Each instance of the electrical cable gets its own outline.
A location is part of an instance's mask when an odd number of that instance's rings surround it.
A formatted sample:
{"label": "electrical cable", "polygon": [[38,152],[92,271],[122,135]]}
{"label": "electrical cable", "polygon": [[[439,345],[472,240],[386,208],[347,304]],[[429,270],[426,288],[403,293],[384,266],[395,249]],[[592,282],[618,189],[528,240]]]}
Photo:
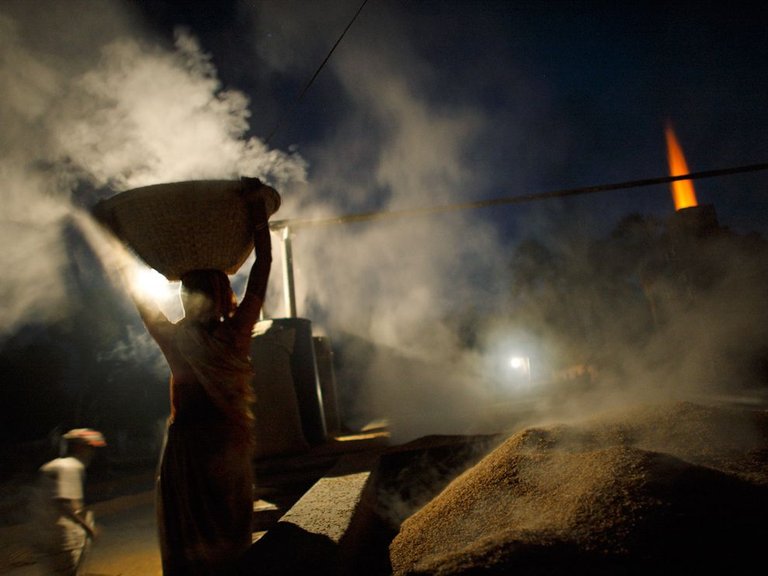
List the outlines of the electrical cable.
{"label": "electrical cable", "polygon": [[[290,229],[358,222],[378,219],[406,217],[445,212],[479,208],[497,205],[522,203],[557,198],[665,184],[680,180],[693,180],[768,169],[768,163],[763,163],[724,169],[704,171],[680,175],[653,178],[598,185],[503,197],[485,200],[421,208],[386,211],[375,211],[314,219],[293,219],[275,220],[270,222],[270,229],[277,230],[289,227]],[[363,1],[324,59],[292,103],[279,119],[264,141],[267,145],[281,126],[284,120],[299,104],[365,6],[369,0]]]}
{"label": "electrical cable", "polygon": [[652,178],[599,185],[564,189],[539,193],[534,193],[438,206],[388,211],[374,211],[323,218],[311,219],[292,219],[270,221],[270,229],[277,230],[287,227],[291,229],[331,225],[367,221],[377,219],[409,217],[444,212],[472,209],[505,204],[516,204],[549,199],[650,186],[674,182],[680,180],[692,180],[759,171],[768,169],[768,163],[762,163],[737,167],[697,172],[681,175]]}
{"label": "electrical cable", "polygon": [[356,12],[343,31],[323,61],[289,107],[278,120],[272,130],[264,141],[267,145],[281,126],[286,117],[291,113],[301,101],[306,93],[328,61],[333,53],[355,21],[366,4],[369,0],[364,0]]}

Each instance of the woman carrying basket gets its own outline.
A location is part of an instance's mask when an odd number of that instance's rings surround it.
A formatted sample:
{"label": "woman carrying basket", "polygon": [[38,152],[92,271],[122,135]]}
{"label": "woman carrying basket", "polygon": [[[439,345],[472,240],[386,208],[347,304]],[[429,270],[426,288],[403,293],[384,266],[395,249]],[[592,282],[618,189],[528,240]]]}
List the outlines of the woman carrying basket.
{"label": "woman carrying basket", "polygon": [[244,296],[238,305],[227,275],[219,270],[194,270],[181,277],[181,297],[185,316],[176,323],[170,322],[157,306],[135,297],[136,304],[147,329],[162,350],[171,370],[171,413],[157,480],[157,513],[163,571],[164,576],[232,574],[238,559],[250,545],[253,498],[252,443],[252,371],[249,356],[252,328],[258,319],[264,300],[272,262],[265,193],[278,194],[257,179],[244,178],[243,195],[249,210],[254,230],[253,237],[256,259],[251,269]]}

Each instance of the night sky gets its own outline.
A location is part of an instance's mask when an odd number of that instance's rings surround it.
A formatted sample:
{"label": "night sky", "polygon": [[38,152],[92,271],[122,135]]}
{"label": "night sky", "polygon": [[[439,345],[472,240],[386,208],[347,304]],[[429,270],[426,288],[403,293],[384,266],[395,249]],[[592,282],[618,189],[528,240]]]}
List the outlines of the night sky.
{"label": "night sky", "polygon": [[[181,180],[259,176],[282,192],[281,220],[321,218],[379,210],[409,210],[666,176],[664,123],[671,122],[693,173],[768,162],[767,8],[759,3],[555,2],[369,0],[302,98],[297,100],[359,8],[362,0],[242,1],[4,1],[0,6],[0,111],[1,237],[3,244],[0,314],[5,402],[20,407],[10,426],[33,420],[40,398],[28,390],[48,390],[55,401],[28,433],[38,437],[54,426],[125,407],[120,426],[135,412],[163,416],[168,400],[147,373],[165,379],[161,362],[120,289],[107,279],[108,271],[81,222],[94,202],[133,187]],[[299,315],[310,318],[319,333],[352,335],[431,366],[478,368],[475,356],[491,336],[473,334],[471,360],[466,360],[466,317],[508,317],[512,266],[521,242],[537,239],[556,253],[581,254],[632,214],[665,219],[675,211],[667,184],[553,200],[296,231],[294,242]],[[720,223],[739,234],[768,231],[767,171],[696,181],[699,203],[715,205]],[[434,379],[399,373],[386,361],[370,361],[359,375],[363,418],[406,405],[414,412],[434,395]],[[270,318],[284,315],[278,238],[266,312]],[[446,413],[468,404],[462,383],[440,381]],[[407,434],[433,431],[404,419]],[[35,359],[51,358],[49,375]],[[505,340],[520,343],[519,326]],[[166,305],[175,306],[174,285]],[[399,381],[389,389],[374,383]],[[104,380],[112,386],[99,397]]]}
{"label": "night sky", "polygon": [[[346,83],[364,82],[367,74],[408,84],[409,96],[437,115],[471,117],[476,123],[464,136],[460,160],[473,198],[492,198],[666,175],[663,125],[670,120],[681,141],[692,172],[764,163],[768,152],[763,132],[768,122],[764,96],[767,92],[765,8],[707,3],[693,8],[685,3],[386,1],[370,0],[302,100],[294,106],[297,97],[363,2],[344,2],[308,2],[196,3],[184,10],[169,2],[139,2],[144,16],[158,33],[168,38],[179,25],[187,26],[210,54],[224,84],[244,91],[252,99],[251,133],[260,138],[273,134],[270,144],[283,150],[296,148],[309,162],[309,174],[322,174],[340,134],[348,134],[355,122],[368,137],[368,144],[355,143],[355,180],[366,179],[373,208],[377,207],[376,158],[386,144],[386,119],[371,102],[358,100]],[[758,214],[765,177],[761,176],[702,182],[699,186],[704,202],[715,202],[733,226],[762,228],[767,222]],[[653,211],[666,209],[663,188],[617,193],[617,200],[600,197],[597,203],[618,202],[621,207],[604,215],[609,221],[623,210]],[[426,189],[402,202],[403,207],[430,205],[432,198]],[[414,157],[437,136],[426,130],[411,144]],[[355,207],[339,206],[338,212],[354,211]],[[503,214],[506,220],[516,220],[515,212]],[[332,196],[333,192],[321,187],[318,192]]]}

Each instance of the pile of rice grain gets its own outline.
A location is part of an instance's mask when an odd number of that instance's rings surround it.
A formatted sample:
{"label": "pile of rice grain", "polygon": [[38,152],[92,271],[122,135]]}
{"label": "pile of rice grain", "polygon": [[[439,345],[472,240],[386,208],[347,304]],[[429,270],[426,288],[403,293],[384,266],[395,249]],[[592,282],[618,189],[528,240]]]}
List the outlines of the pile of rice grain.
{"label": "pile of rice grain", "polygon": [[768,414],[764,411],[705,407],[687,402],[669,405],[642,407],[573,424],[526,429],[510,437],[474,466],[450,483],[440,494],[404,522],[389,548],[393,574],[641,574],[710,572],[714,567],[733,573],[754,573],[754,562],[763,560],[762,546],[768,536]]}

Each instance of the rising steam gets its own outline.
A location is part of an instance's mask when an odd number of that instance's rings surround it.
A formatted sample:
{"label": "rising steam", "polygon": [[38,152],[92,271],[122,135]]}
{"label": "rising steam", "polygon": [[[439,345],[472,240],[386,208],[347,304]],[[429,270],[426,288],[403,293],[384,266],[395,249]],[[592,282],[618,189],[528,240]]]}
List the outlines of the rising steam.
{"label": "rising steam", "polygon": [[223,89],[210,60],[192,36],[180,30],[174,47],[166,47],[142,34],[131,14],[119,3],[83,3],[84,25],[93,24],[100,32],[94,35],[73,32],[76,3],[69,4],[67,12],[57,3],[37,3],[31,11],[25,3],[10,2],[0,12],[0,40],[4,57],[0,64],[3,134],[0,140],[3,214],[0,232],[5,247],[1,264],[7,271],[2,284],[0,318],[4,337],[25,323],[46,323],[67,314],[71,295],[61,273],[69,262],[61,236],[63,227],[75,208],[88,208],[98,199],[135,186],[186,179],[260,176],[279,185],[304,179],[305,163],[299,156],[268,149],[259,139],[246,137],[250,112],[247,99],[240,91]]}
{"label": "rising steam", "polygon": [[[505,114],[503,127],[462,98],[458,83],[442,81],[416,48],[397,9],[364,12],[323,72],[324,87],[310,94],[328,107],[333,123],[322,127],[323,138],[299,153],[272,149],[249,132],[254,115],[280,113],[258,109],[242,92],[221,85],[215,63],[193,34],[180,30],[171,46],[144,33],[128,2],[67,2],[5,3],[0,8],[0,110],[1,252],[0,339],[27,324],[52,322],[68,315],[75,295],[65,277],[71,260],[61,234],[72,218],[99,199],[128,188],[177,180],[261,176],[284,195],[278,218],[289,219],[424,207],[475,200],[489,194],[488,134],[515,141],[527,155],[519,163],[533,173],[546,157],[528,149],[535,115],[547,116],[546,98],[537,98],[520,72],[519,94]],[[557,266],[546,260],[531,269],[530,293],[514,293],[522,274],[516,247],[501,239],[488,214],[477,212],[293,230],[299,316],[307,317],[335,343],[344,343],[340,382],[349,426],[377,417],[388,418],[398,441],[428,433],[494,432],[499,373],[489,371],[485,356],[503,342],[545,350],[531,367],[549,374],[562,367],[612,357],[609,385],[589,391],[587,402],[570,402],[585,390],[559,389],[556,405],[592,409],[608,398],[637,398],[650,380],[695,382],[706,370],[697,332],[670,325],[638,343],[631,338],[644,311],[642,296],[628,307],[614,289],[642,292],[630,269],[617,278],[610,266],[628,263],[626,254],[603,251],[596,259],[594,241],[570,232],[582,214],[563,209],[562,218],[541,228],[535,216],[553,207],[526,209],[527,226],[518,236],[542,238]],[[306,81],[358,3],[262,2],[252,7],[254,63],[265,78],[272,72]],[[763,331],[752,324],[746,297],[732,323],[707,323],[706,351],[739,339],[741,332],[763,338]],[[265,312],[274,317],[282,316],[281,254],[275,237],[275,265]],[[707,294],[709,310],[719,310],[730,285],[719,281]],[[663,353],[684,333],[686,345],[677,360]],[[520,223],[520,212],[494,216],[509,229]],[[595,279],[627,280],[596,288]],[[86,19],[79,32],[73,13]],[[267,95],[253,95],[258,102],[271,102]],[[742,277],[729,267],[726,278]],[[738,262],[751,265],[741,251]]]}

